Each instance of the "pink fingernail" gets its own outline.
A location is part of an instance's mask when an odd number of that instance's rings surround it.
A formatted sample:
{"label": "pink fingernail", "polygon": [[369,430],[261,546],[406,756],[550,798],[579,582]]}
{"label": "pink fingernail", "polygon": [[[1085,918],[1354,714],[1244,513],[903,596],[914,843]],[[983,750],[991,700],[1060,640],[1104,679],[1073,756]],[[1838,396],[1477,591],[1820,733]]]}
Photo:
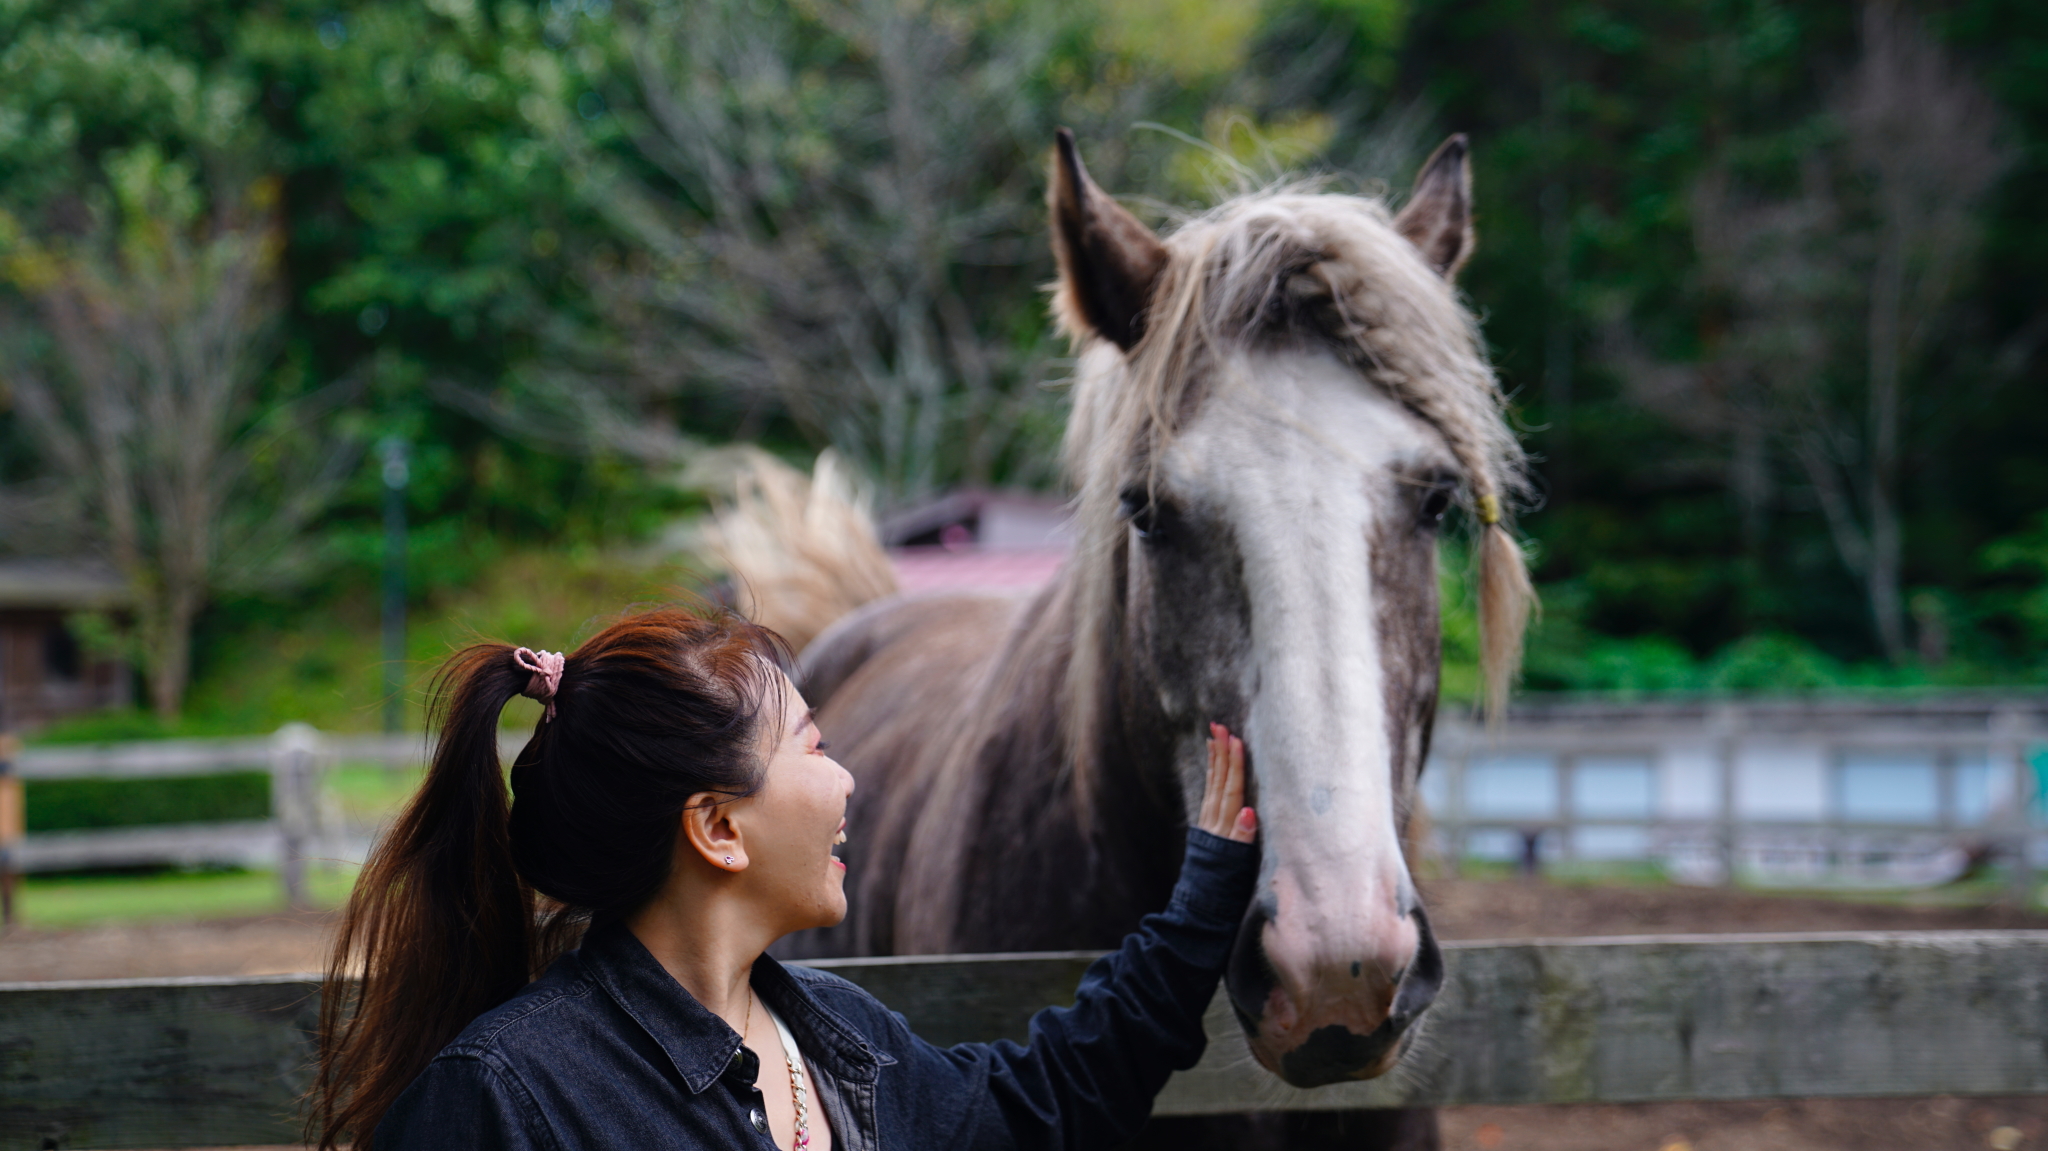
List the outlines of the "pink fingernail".
{"label": "pink fingernail", "polygon": [[1239,829],[1246,831],[1256,831],[1258,822],[1255,810],[1247,805],[1238,814],[1236,822]]}

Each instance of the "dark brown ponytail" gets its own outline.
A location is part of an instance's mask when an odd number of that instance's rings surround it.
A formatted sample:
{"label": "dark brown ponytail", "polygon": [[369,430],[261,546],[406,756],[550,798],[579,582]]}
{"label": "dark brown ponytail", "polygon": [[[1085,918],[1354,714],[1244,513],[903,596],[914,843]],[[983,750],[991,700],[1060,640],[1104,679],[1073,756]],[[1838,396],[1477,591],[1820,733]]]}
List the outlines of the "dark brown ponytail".
{"label": "dark brown ponytail", "polygon": [[586,922],[626,916],[655,894],[668,875],[679,816],[692,796],[710,792],[744,796],[759,787],[761,710],[774,704],[777,669],[787,665],[786,650],[774,634],[734,616],[665,609],[624,618],[568,655],[552,720],[543,721],[511,767],[511,802],[500,763],[496,734],[503,705],[526,688],[533,673],[515,664],[511,645],[479,644],[456,654],[435,677],[430,715],[441,734],[421,789],[373,849],[350,896],[328,966],[321,1007],[318,1072],[310,1097],[308,1133],[324,1150],[347,1144],[369,1151],[376,1124],[409,1083],[471,1020],[515,994],[574,940]]}

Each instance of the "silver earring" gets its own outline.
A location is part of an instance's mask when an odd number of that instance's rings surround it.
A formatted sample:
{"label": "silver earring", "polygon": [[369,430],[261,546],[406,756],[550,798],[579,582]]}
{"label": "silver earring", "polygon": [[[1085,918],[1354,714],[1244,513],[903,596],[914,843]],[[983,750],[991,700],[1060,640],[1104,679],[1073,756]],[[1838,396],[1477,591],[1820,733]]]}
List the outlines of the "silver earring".
{"label": "silver earring", "polygon": [[724,858],[724,863],[729,866],[734,864],[734,858],[727,854]]}

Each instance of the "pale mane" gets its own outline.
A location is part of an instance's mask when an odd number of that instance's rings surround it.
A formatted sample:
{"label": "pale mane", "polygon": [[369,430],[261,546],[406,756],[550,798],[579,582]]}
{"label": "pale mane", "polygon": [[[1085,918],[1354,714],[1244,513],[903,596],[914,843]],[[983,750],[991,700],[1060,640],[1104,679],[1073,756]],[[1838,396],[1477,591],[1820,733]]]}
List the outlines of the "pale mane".
{"label": "pale mane", "polygon": [[[1257,341],[1304,330],[1355,364],[1365,376],[1438,430],[1465,471],[1468,509],[1491,500],[1504,516],[1526,489],[1523,452],[1504,418],[1504,398],[1484,353],[1476,322],[1447,283],[1394,228],[1387,207],[1372,198],[1282,191],[1241,197],[1188,222],[1164,240],[1170,258],[1154,292],[1144,336],[1128,359],[1058,306],[1055,311],[1080,353],[1065,444],[1066,467],[1077,496],[1073,652],[1066,683],[1076,771],[1088,773],[1105,693],[1105,659],[1122,626],[1118,584],[1128,533],[1118,509],[1124,487],[1142,480],[1181,424],[1200,406],[1209,363]],[[1504,532],[1483,532],[1480,606],[1483,668],[1491,709],[1498,713],[1519,660],[1521,631],[1532,599],[1520,552]]]}

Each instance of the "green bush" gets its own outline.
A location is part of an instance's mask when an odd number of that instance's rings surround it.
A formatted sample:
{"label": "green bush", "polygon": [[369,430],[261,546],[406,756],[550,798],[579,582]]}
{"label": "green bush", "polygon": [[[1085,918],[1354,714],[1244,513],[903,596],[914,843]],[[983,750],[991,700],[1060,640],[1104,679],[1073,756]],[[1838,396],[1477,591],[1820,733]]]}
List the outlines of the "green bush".
{"label": "green bush", "polygon": [[[149,711],[138,708],[123,708],[91,712],[63,718],[27,738],[30,746],[48,746],[126,742],[221,734],[217,732],[202,730],[183,720],[166,720]],[[239,730],[227,734],[246,734]]]}
{"label": "green bush", "polygon": [[266,819],[271,811],[270,776],[263,772],[237,772],[202,776],[148,779],[69,779],[28,781],[25,785],[27,831],[34,832],[94,829],[148,825]]}

